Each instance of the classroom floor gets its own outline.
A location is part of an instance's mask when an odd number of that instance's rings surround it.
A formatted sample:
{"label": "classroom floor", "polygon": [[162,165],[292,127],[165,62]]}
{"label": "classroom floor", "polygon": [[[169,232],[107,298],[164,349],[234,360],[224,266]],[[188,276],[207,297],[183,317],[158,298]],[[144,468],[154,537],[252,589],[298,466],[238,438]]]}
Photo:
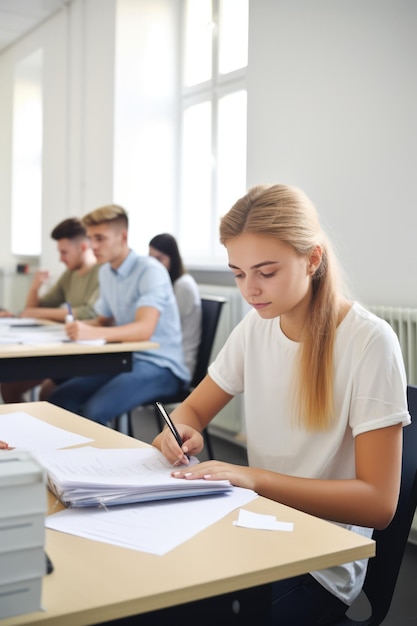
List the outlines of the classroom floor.
{"label": "classroom floor", "polygon": [[[417,569],[417,545],[409,542],[406,550],[389,614],[381,626],[417,626],[417,595],[416,591]],[[211,438],[214,454],[217,459],[242,464],[247,464],[247,460],[245,448],[241,446],[213,436]],[[158,432],[156,421],[152,413],[145,413],[141,411],[134,411],[132,420],[134,436],[149,443]],[[363,601],[359,598],[357,610],[362,610],[365,605]],[[204,461],[207,457],[203,454],[199,459]]]}

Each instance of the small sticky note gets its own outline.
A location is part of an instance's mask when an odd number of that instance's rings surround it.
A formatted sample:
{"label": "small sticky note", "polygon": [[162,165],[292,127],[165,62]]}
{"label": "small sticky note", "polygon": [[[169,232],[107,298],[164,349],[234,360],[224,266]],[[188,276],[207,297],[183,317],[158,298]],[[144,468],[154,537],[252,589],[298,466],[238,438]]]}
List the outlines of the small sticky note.
{"label": "small sticky note", "polygon": [[286,522],[278,521],[275,516],[256,513],[241,509],[239,511],[238,519],[232,523],[236,526],[255,529],[276,530],[291,532],[294,526],[292,522]]}

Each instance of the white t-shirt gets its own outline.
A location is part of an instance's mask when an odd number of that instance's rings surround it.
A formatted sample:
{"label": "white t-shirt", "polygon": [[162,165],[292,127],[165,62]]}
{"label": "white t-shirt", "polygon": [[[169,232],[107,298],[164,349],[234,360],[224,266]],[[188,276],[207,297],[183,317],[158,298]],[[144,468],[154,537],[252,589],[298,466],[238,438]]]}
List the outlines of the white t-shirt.
{"label": "white t-shirt", "polygon": [[173,287],[179,311],[181,323],[183,351],[186,364],[190,373],[192,379],[196,363],[198,350],[200,342],[201,336],[202,314],[200,293],[196,282],[190,274],[185,273],[176,280]]}
{"label": "white t-shirt", "polygon": [[[322,479],[347,479],[355,477],[354,437],[361,433],[399,423],[405,425],[411,422],[408,412],[406,394],[406,378],[401,350],[397,337],[389,324],[355,303],[337,329],[335,348],[335,380],[334,397],[337,419],[333,427],[323,432],[307,432],[292,419],[292,370],[300,343],[289,340],[281,331],[279,318],[264,320],[254,311],[250,311],[235,329],[209,369],[210,377],[227,393],[234,395],[244,392],[246,433],[249,465],[295,476]],[[362,588],[367,559],[312,573],[321,584],[347,604],[351,604]],[[372,529],[342,525],[368,537],[372,536]]]}

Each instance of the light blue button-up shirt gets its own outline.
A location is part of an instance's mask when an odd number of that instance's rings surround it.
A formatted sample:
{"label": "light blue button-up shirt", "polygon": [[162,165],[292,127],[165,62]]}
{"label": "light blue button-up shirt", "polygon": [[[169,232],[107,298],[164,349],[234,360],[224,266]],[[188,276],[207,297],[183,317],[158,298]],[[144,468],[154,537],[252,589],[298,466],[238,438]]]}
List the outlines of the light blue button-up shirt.
{"label": "light blue button-up shirt", "polygon": [[100,294],[95,306],[97,313],[101,316],[114,319],[115,325],[120,326],[134,322],[137,309],[144,307],[154,307],[159,311],[160,315],[156,328],[150,340],[158,343],[160,347],[154,350],[143,351],[134,353],[135,358],[148,360],[161,367],[167,367],[179,378],[187,382],[191,379],[184,360],[180,320],[178,309],[170,278],[166,268],[157,260],[148,256],[139,256],[132,249],[119,268],[115,271],[108,262],[101,266],[99,272],[99,280]]}

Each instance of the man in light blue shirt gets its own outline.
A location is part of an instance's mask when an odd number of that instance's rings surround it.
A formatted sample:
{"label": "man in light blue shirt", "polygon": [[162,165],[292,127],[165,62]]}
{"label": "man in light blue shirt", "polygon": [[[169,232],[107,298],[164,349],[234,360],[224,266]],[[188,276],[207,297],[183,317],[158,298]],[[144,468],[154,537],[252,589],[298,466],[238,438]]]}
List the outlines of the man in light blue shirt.
{"label": "man in light blue shirt", "polygon": [[159,345],[158,349],[134,353],[133,371],[115,375],[99,375],[72,378],[61,384],[48,398],[51,403],[101,423],[106,424],[116,417],[134,408],[155,400],[159,395],[176,394],[189,380],[189,373],[184,360],[179,313],[168,272],[158,261],[147,256],[138,256],[128,245],[128,216],[124,209],[116,205],[109,205],[95,210],[83,218],[92,249],[101,266],[99,273],[100,295],[95,307],[99,317],[85,322],[75,321],[66,323],[67,334],[73,340],[84,340],[101,338],[107,341],[156,341]]}

